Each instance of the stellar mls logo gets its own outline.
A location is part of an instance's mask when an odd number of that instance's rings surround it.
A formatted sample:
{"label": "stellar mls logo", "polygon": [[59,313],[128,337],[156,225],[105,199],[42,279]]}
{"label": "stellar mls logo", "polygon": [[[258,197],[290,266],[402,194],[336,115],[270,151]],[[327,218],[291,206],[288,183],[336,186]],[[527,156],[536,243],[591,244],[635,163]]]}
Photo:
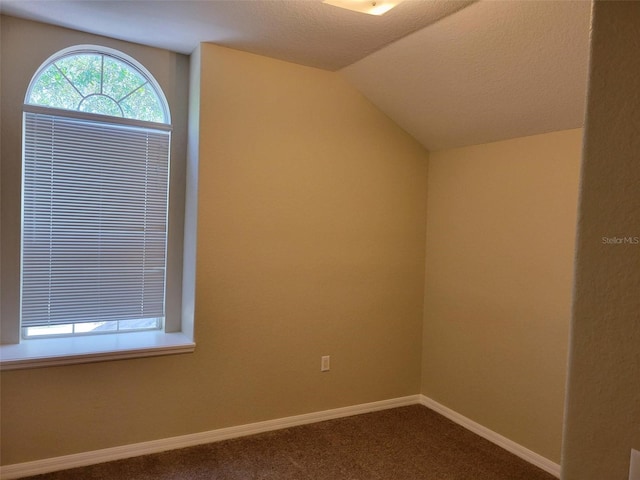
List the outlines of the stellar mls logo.
{"label": "stellar mls logo", "polygon": [[602,244],[607,245],[640,245],[640,237],[636,236],[620,237],[613,236],[615,237],[602,237]]}

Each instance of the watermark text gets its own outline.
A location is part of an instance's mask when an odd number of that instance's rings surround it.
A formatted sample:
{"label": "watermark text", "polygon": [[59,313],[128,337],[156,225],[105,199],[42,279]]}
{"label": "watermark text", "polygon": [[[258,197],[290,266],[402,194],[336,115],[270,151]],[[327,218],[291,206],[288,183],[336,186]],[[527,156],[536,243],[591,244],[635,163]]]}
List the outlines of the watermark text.
{"label": "watermark text", "polygon": [[640,236],[623,236],[625,237],[613,236],[609,237],[604,235],[601,239],[602,245],[640,245]]}

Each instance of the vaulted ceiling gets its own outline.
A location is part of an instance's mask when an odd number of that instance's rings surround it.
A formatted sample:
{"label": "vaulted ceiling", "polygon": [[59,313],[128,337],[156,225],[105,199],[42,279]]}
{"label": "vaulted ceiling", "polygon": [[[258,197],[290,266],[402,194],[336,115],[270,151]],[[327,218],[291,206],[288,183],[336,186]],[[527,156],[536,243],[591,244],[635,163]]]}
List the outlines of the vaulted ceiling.
{"label": "vaulted ceiling", "polygon": [[476,3],[390,45],[345,68],[343,72],[367,97],[430,150],[482,143],[583,126],[589,47],[590,4],[586,2],[548,1],[487,1]]}
{"label": "vaulted ceiling", "polygon": [[586,87],[589,40],[590,1],[527,1],[407,0],[383,16],[373,16],[341,9],[313,0],[3,0],[0,7],[2,13],[189,54],[202,41],[328,70],[337,70],[383,111],[430,150],[487,142],[582,126]]}

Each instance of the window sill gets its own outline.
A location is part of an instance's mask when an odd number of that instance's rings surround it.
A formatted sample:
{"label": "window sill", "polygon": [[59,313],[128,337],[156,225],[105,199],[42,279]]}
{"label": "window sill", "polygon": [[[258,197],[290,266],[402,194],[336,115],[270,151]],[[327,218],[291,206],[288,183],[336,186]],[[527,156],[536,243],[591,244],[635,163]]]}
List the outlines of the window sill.
{"label": "window sill", "polygon": [[9,370],[45,367],[154,356],[188,353],[195,351],[195,343],[183,333],[166,333],[156,331],[152,332],[139,332],[123,334],[111,334],[77,337],[65,337],[42,339],[25,340],[18,344],[0,345],[0,370]]}

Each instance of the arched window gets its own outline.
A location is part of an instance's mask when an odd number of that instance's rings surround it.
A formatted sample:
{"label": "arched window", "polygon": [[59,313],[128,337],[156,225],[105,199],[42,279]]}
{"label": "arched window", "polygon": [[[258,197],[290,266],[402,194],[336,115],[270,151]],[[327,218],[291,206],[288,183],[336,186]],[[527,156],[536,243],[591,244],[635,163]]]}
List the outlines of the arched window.
{"label": "arched window", "polygon": [[161,123],[170,123],[169,110],[160,88],[143,66],[121,53],[111,50],[86,47],[62,51],[43,64],[34,77],[27,92],[26,104],[70,110]]}
{"label": "arched window", "polygon": [[28,88],[24,106],[21,287],[21,325],[24,338],[47,336],[127,332],[163,328],[165,308],[168,192],[171,125],[168,106],[162,91],[149,72],[126,54],[99,47],[83,46],[61,51],[44,63],[34,76]]}

